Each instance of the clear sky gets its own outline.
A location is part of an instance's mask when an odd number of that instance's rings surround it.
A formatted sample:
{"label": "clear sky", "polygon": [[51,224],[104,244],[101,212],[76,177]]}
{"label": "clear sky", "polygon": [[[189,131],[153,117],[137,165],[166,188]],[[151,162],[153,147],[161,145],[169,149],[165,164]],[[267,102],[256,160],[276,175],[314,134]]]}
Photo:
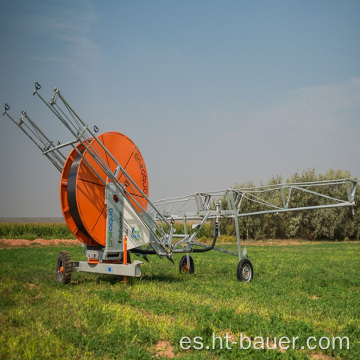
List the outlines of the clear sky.
{"label": "clear sky", "polygon": [[[148,170],[150,195],[153,200],[203,191],[221,190],[247,181],[266,182],[271,176],[282,175],[284,180],[295,172],[313,168],[320,174],[331,168],[349,170],[354,177],[360,177],[360,0],[233,1],[225,0],[140,0],[84,1],[2,0],[1,6],[0,37],[1,41],[0,104],[8,103],[11,107],[10,113],[17,119],[23,107],[52,139],[58,141],[58,121],[32,94],[35,80],[42,85],[41,94],[47,99],[51,98],[53,88],[58,87],[84,120],[91,125],[96,124],[102,131],[119,131],[131,138],[142,152]],[[59,172],[7,118],[3,116],[0,134],[0,216],[61,216],[59,201]]]}

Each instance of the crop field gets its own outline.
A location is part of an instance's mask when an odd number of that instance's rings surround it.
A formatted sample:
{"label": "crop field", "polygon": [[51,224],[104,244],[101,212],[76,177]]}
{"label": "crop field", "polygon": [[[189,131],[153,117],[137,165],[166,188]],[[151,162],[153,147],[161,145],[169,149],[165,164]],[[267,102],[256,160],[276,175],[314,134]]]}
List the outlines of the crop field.
{"label": "crop field", "polygon": [[[205,254],[194,254],[195,274],[179,274],[177,265],[181,255],[175,257],[176,267],[165,259],[150,256],[150,263],[142,264],[142,278],[130,278],[126,283],[117,278],[105,275],[74,273],[70,285],[61,285],[55,281],[55,265],[58,252],[64,249],[59,247],[33,247],[0,249],[0,359],[150,359],[154,358],[201,359],[360,359],[360,281],[359,242],[339,242],[281,246],[247,246],[248,254],[254,265],[254,280],[249,283],[239,283],[236,277],[237,258],[213,251]],[[261,343],[242,350],[239,345],[240,336],[249,338],[253,344],[263,336],[273,348],[281,337],[298,338],[294,348],[282,349],[278,345],[276,349],[261,349]],[[333,336],[349,338],[349,348],[328,347],[325,339]],[[83,248],[74,246],[66,248],[73,260],[84,260]],[[322,340],[322,350],[313,339],[310,349],[304,345],[310,336]],[[236,250],[235,245],[224,245],[227,249]]]}
{"label": "crop field", "polygon": [[75,239],[74,235],[70,231],[66,224],[58,223],[51,224],[45,223],[0,223],[0,239],[4,238],[11,239],[26,239],[33,240],[38,238],[45,239]]}

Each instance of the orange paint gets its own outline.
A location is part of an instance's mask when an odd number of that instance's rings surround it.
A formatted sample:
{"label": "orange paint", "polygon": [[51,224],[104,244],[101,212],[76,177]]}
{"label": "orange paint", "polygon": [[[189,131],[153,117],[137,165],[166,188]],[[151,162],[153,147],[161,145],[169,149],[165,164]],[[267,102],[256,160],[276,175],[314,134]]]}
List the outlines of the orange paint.
{"label": "orange paint", "polygon": [[[74,148],[70,153],[65,163],[61,177],[60,186],[60,201],[64,219],[70,230],[76,237],[80,241],[87,245],[91,246],[106,245],[106,217],[105,194],[105,186],[84,160],[79,158],[77,151]],[[98,140],[105,145],[115,159],[125,170],[142,191],[148,196],[149,190],[147,173],[144,161],[138,148],[129,138],[122,134],[117,132],[108,132],[98,136]],[[131,195],[145,210],[147,206],[147,201],[136,188],[135,186],[131,185],[125,174],[120,171],[117,177],[118,181],[123,184],[129,194],[128,198],[139,211],[139,206],[131,199]],[[116,169],[116,163],[105,152],[95,139],[89,139],[88,141],[91,151],[96,153],[110,169],[114,173]],[[82,152],[83,156],[94,169],[102,180],[106,182],[107,178],[106,174],[91,156],[81,143],[77,145],[78,151]],[[68,195],[69,183],[76,181],[75,191],[70,200],[76,200],[75,205],[70,206]],[[71,169],[76,171],[69,180],[69,174]],[[74,210],[74,207],[78,215],[74,216]]]}
{"label": "orange paint", "polygon": [[[125,235],[123,241],[123,265],[127,265],[127,235]],[[127,277],[125,275],[123,278],[123,282],[126,282],[127,281]]]}
{"label": "orange paint", "polygon": [[88,258],[88,263],[91,264],[98,264],[99,263],[99,259],[95,258]]}
{"label": "orange paint", "polygon": [[125,234],[123,244],[123,264],[126,265],[127,265],[127,237]]}

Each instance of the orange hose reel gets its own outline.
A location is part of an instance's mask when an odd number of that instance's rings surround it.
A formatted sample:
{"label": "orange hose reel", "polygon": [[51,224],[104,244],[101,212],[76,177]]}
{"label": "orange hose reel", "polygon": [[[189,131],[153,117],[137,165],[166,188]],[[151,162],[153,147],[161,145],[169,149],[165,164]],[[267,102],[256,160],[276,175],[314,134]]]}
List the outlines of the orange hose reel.
{"label": "orange hose reel", "polygon": [[[65,162],[61,176],[60,187],[60,201],[64,219],[70,230],[78,240],[89,246],[106,246],[106,220],[105,187],[107,176],[101,168],[95,161],[83,144],[79,143],[70,153]],[[126,136],[118,132],[107,132],[96,137],[107,149],[147,197],[149,192],[147,171],[141,153],[135,144]],[[126,177],[121,170],[117,175],[118,181],[123,184],[126,190],[126,198],[140,211],[139,203],[142,209],[146,209],[147,201],[141,193]],[[99,156],[114,173],[117,165],[95,139],[88,139],[88,148]],[[98,177],[89,166],[86,161],[91,165],[98,175]],[[78,154],[77,150],[82,153],[83,158]]]}

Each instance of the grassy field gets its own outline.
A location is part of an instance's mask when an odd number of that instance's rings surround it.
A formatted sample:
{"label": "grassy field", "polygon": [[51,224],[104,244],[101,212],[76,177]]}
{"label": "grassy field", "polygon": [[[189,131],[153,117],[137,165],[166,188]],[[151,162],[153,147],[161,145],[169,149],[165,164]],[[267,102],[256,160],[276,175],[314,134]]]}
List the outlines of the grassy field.
{"label": "grassy field", "polygon": [[74,235],[70,231],[67,225],[63,223],[27,223],[0,223],[0,239],[27,239],[32,240],[40,238],[43,239],[75,239]]}
{"label": "grassy field", "polygon": [[[0,359],[148,359],[161,357],[189,359],[360,359],[360,264],[359,259],[360,243],[352,243],[323,243],[312,245],[284,246],[248,246],[249,258],[253,261],[255,275],[251,283],[239,283],[236,278],[237,258],[220,253],[194,254],[195,275],[179,274],[178,268],[165,259],[150,257],[150,263],[142,266],[142,278],[130,279],[125,283],[112,276],[74,273],[71,284],[62,285],[55,282],[55,265],[58,252],[64,249],[55,247],[8,249],[0,249]],[[225,348],[225,336],[231,336],[230,344],[241,334],[255,341],[257,337],[270,337],[271,344],[281,337],[299,337],[296,348],[284,351],[276,350],[241,349],[234,344],[230,350]],[[301,349],[310,335],[315,337],[348,336],[351,349]],[[203,349],[190,348],[186,351],[179,346],[182,337],[202,337]],[[83,260],[83,249],[78,247],[68,247],[72,260]],[[215,349],[212,344],[213,336],[223,337],[223,349],[220,349],[220,339],[215,340]],[[234,245],[226,245],[227,249],[236,250]],[[177,255],[176,264],[181,259]]]}

